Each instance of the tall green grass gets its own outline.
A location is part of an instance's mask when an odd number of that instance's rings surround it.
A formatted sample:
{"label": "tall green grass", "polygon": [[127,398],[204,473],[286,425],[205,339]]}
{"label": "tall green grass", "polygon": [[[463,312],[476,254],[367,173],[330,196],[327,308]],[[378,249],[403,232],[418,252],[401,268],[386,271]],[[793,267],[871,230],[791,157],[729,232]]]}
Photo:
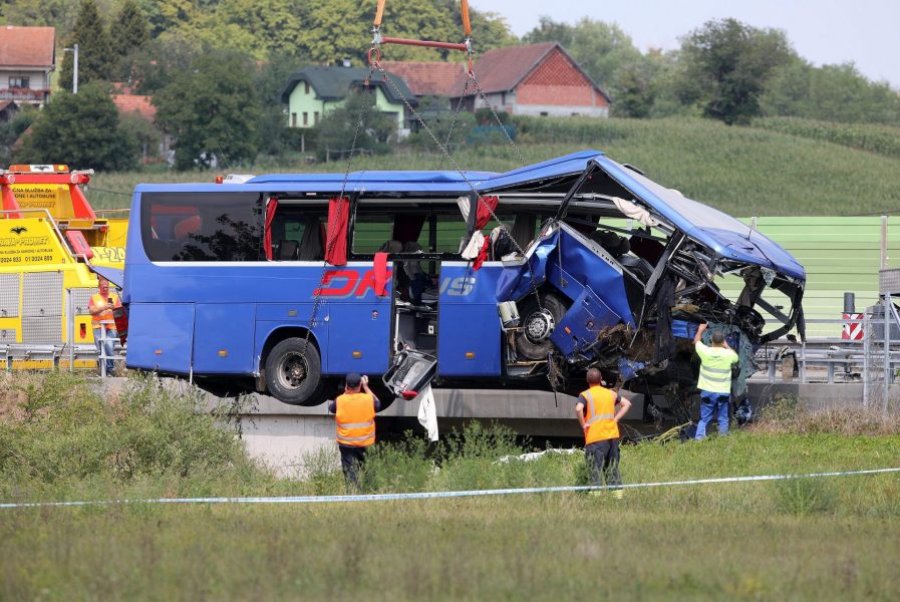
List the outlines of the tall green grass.
{"label": "tall green grass", "polygon": [[[637,120],[616,119],[600,120],[574,117],[570,118],[518,118],[519,137],[516,146],[500,144],[463,148],[449,158],[435,151],[430,153],[398,145],[392,155],[353,158],[352,170],[381,169],[475,169],[501,172],[587,148],[606,151],[613,159],[640,167],[652,179],[736,216],[892,214],[900,203],[900,158],[890,150],[897,133],[885,133],[877,144],[880,154],[858,150],[868,144],[822,144],[823,137],[798,134],[800,125],[782,128],[777,120],[763,120],[760,127],[730,127],[710,120],[692,119]],[[100,173],[95,175],[87,194],[97,208],[128,208],[131,193],[138,182],[213,182],[216,173],[155,171],[132,173]],[[268,162],[244,170],[257,173],[274,172],[345,171],[347,162],[311,165],[298,155],[279,164]],[[878,126],[822,126],[835,131],[834,137],[871,140]]]}
{"label": "tall green grass", "polygon": [[[624,499],[573,494],[523,495],[496,498],[320,505],[190,506],[130,504],[101,507],[0,510],[0,599],[217,599],[521,599],[553,600],[577,598],[895,600],[900,593],[900,476],[886,475],[825,480],[730,484],[627,490]],[[162,389],[152,380],[137,379],[122,393],[102,399],[89,381],[63,374],[25,376],[17,373],[0,378],[0,498],[4,501],[230,495],[266,495],[344,492],[332,449],[315,457],[303,480],[280,480],[245,457],[224,407],[216,418],[198,413],[199,398]],[[895,466],[900,456],[900,435],[890,422],[865,436],[821,431],[836,418],[826,413],[792,421],[797,409],[786,402],[775,408],[758,428],[700,442],[622,446],[622,473],[628,483],[717,476]],[[523,449],[508,430],[473,424],[433,447],[414,434],[395,444],[379,444],[371,451],[365,474],[366,491],[418,491],[579,483],[584,475],[582,454],[547,454],[532,462],[516,458]]]}
{"label": "tall green grass", "polygon": [[832,143],[854,149],[900,159],[900,127],[877,124],[847,124],[786,117],[771,117],[754,120],[753,127],[820,141]]}

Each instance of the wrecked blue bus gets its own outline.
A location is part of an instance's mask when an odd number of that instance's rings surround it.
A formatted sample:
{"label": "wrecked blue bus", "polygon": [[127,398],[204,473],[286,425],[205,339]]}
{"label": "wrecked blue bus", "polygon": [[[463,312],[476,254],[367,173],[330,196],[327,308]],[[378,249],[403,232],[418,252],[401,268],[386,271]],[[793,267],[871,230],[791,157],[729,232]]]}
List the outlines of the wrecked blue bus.
{"label": "wrecked blue bus", "polygon": [[502,386],[573,391],[582,388],[584,371],[593,365],[636,391],[660,391],[674,384],[694,385],[697,372],[690,343],[697,323],[707,321],[724,329],[741,356],[740,382],[754,370],[753,353],[757,346],[802,326],[803,267],[784,249],[738,220],[650,180],[638,170],[595,151],[584,151],[507,172],[365,171],[346,174],[272,174],[224,184],[140,184],[134,192],[128,236],[123,298],[130,313],[127,367],[189,377],[205,385],[247,386],[293,404],[318,404],[348,371],[380,376],[394,395],[410,396],[428,380],[436,386],[488,388]]}

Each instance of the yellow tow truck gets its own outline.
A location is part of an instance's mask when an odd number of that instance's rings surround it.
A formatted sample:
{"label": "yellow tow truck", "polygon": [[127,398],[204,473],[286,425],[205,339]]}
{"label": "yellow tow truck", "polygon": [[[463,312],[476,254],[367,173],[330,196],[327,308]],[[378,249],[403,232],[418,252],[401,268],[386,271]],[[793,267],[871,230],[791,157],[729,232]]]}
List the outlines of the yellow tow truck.
{"label": "yellow tow truck", "polygon": [[120,273],[124,268],[124,254],[128,219],[127,212],[95,213],[82,190],[94,171],[70,171],[66,165],[13,165],[7,170],[0,170],[0,192],[2,196],[0,215],[0,369],[43,369],[54,367],[96,368],[96,361],[88,302],[97,289],[97,272]]}

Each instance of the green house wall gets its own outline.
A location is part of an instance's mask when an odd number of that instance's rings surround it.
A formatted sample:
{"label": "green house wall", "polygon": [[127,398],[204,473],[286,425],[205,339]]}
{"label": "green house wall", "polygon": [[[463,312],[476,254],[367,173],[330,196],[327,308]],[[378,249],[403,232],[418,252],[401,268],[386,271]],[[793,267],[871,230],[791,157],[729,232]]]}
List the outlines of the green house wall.
{"label": "green house wall", "polygon": [[[299,81],[290,94],[288,105],[288,127],[311,128],[317,123],[317,115],[319,120],[335,109],[344,105],[346,99],[334,100],[324,100],[319,98],[313,86],[303,81]],[[404,105],[400,103],[393,103],[388,100],[380,87],[375,87],[376,100],[375,105],[378,111],[391,114],[395,117],[398,129],[402,129],[404,125]],[[306,123],[304,123],[304,112],[306,116]]]}

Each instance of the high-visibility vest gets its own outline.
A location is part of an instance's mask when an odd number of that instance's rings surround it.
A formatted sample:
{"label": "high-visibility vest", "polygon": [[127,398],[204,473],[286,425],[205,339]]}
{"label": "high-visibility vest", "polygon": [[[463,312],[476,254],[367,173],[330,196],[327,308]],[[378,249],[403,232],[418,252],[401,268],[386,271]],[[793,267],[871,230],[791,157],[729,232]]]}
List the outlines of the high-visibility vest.
{"label": "high-visibility vest", "polygon": [[[112,299],[112,303],[114,307],[120,307],[121,303],[117,294],[110,292],[107,297],[104,297],[98,293],[92,294],[90,301],[90,307],[98,307],[107,303],[108,299]],[[99,326],[101,322],[113,322],[114,320],[113,311],[109,309],[91,316],[93,325],[95,326]]]}
{"label": "high-visibility vest", "polygon": [[375,416],[374,399],[371,394],[359,392],[340,395],[336,400],[336,414],[337,442],[341,445],[353,447],[366,447],[375,443]]}
{"label": "high-visibility vest", "polygon": [[581,397],[586,402],[585,423],[588,427],[584,431],[586,445],[600,441],[619,438],[619,428],[614,419],[615,413],[615,404],[618,396],[615,392],[598,385],[582,392]]}
{"label": "high-visibility vest", "polygon": [[730,394],[732,378],[731,367],[733,363],[738,362],[739,358],[733,350],[724,347],[708,346],[698,340],[695,346],[696,351],[701,360],[698,382],[697,386],[699,390],[722,394]]}

